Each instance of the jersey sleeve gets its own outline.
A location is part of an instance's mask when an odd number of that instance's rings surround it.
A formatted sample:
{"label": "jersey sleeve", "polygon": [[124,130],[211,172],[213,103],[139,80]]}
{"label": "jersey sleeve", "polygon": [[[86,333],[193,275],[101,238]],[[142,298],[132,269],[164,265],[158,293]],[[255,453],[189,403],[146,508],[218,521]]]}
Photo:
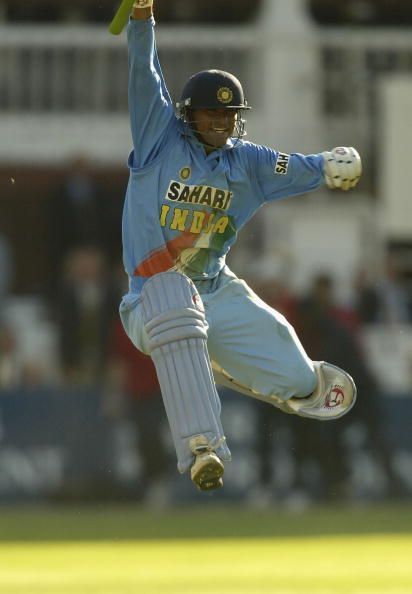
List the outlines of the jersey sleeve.
{"label": "jersey sleeve", "polygon": [[324,183],[323,174],[323,158],[321,154],[305,155],[298,153],[287,154],[273,150],[267,147],[255,145],[253,157],[254,165],[253,169],[263,202],[271,201],[305,193],[315,189]]}
{"label": "jersey sleeve", "polygon": [[131,19],[127,29],[129,60],[129,79],[128,94],[130,121],[133,144],[133,167],[143,167],[155,158],[165,144],[166,132],[176,119],[172,102],[163,77],[158,57],[154,33],[154,20],[152,16],[149,20],[140,21]]}

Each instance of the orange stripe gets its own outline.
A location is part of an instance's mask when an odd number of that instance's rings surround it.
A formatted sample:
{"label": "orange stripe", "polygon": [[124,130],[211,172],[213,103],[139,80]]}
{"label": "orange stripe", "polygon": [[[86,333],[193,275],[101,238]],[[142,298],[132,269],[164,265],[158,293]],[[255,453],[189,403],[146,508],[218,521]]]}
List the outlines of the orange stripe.
{"label": "orange stripe", "polygon": [[[199,235],[188,231],[185,231],[177,237],[167,242],[165,246],[155,251],[147,258],[137,266],[134,272],[134,276],[150,277],[154,275],[168,270],[173,267],[178,257],[183,250],[194,245]],[[206,215],[202,224],[202,229],[206,228],[210,217],[210,213],[205,213]]]}
{"label": "orange stripe", "polygon": [[140,264],[138,266],[134,271],[134,275],[137,276],[149,277],[155,274],[166,271],[173,267],[179,254],[185,249],[194,246],[196,235],[185,231],[183,234],[166,243],[164,247],[153,253]]}

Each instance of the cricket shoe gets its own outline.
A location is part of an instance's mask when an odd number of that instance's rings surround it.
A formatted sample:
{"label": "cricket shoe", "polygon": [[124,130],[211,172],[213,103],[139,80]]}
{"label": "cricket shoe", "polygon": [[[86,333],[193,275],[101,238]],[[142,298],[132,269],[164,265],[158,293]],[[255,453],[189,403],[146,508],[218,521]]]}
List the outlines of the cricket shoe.
{"label": "cricket shoe", "polygon": [[304,398],[293,397],[284,403],[286,408],[285,412],[293,413],[299,416],[321,420],[333,420],[341,417],[350,411],[355,404],[357,391],[355,384],[351,376],[341,369],[331,364],[324,362],[313,362],[317,376],[318,382],[316,389],[312,394]]}
{"label": "cricket shoe", "polygon": [[224,471],[224,465],[211,446],[206,437],[202,435],[194,436],[190,441],[190,446],[191,450],[195,456],[195,460],[191,468],[191,479],[201,491],[205,491],[217,489],[223,487],[223,482],[222,478]]}

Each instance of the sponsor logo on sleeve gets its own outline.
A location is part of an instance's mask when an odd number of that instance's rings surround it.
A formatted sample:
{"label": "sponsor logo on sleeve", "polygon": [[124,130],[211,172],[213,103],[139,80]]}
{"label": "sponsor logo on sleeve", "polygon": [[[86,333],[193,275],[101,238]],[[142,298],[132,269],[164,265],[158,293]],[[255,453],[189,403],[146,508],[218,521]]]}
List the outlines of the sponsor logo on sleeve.
{"label": "sponsor logo on sleeve", "polygon": [[281,153],[279,152],[277,156],[277,157],[274,170],[275,174],[283,175],[287,175],[290,157],[290,155],[289,154]]}

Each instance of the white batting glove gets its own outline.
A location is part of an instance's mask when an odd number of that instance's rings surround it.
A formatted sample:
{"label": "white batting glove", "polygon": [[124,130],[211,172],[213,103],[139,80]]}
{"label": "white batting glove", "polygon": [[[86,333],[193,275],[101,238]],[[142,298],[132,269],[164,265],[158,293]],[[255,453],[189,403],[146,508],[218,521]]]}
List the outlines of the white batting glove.
{"label": "white batting glove", "polygon": [[362,171],[362,165],[360,156],[354,147],[337,147],[330,151],[326,151],[322,153],[324,160],[324,176],[327,186],[331,189],[339,188],[345,191],[350,189],[356,186],[360,178]]}

